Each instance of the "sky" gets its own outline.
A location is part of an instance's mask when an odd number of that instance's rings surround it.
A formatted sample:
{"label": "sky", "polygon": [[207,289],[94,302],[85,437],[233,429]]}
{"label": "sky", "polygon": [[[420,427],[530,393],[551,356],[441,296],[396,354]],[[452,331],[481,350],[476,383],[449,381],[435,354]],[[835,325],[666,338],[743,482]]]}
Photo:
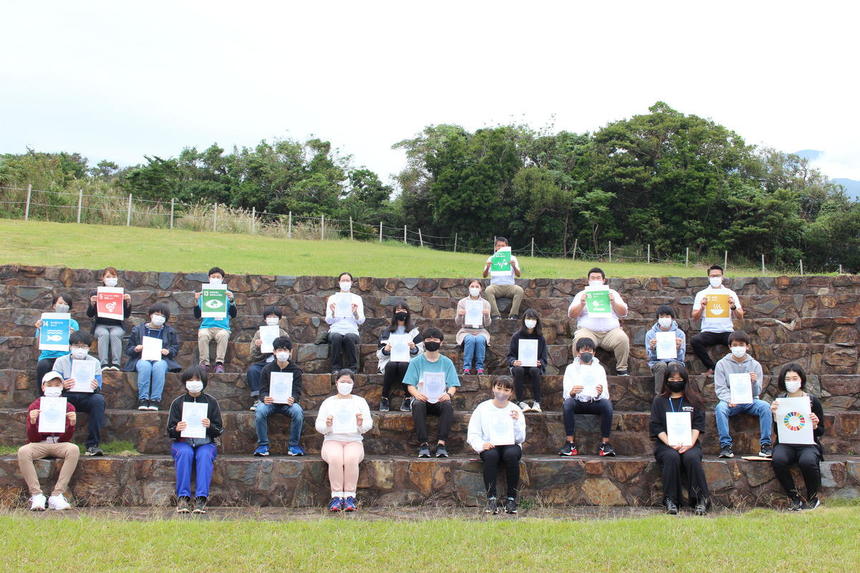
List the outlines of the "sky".
{"label": "sky", "polygon": [[185,147],[252,146],[263,139],[319,137],[328,140],[357,167],[368,166],[386,181],[405,166],[404,154],[390,147],[432,124],[451,123],[470,129],[513,122],[576,132],[594,131],[608,123],[642,113],[659,100],[682,112],[709,118],[739,133],[747,142],[791,152],[809,148],[824,152],[815,162],[828,176],[860,179],[860,116],[857,112],[857,6],[849,2],[702,2],[449,1],[421,2],[154,1],[144,2],[0,0],[0,153],[23,153],[27,150],[80,152],[93,164],[105,158],[126,166],[144,162],[144,155],[175,156]]}

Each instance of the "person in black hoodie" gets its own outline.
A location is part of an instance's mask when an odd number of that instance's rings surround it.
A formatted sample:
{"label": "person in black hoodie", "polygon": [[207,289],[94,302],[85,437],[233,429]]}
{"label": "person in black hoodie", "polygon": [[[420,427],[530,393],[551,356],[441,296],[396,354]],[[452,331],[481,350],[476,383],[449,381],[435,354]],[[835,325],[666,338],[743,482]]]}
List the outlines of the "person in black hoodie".
{"label": "person in black hoodie", "polygon": [[[130,316],[132,311],[131,296],[125,291],[123,295],[123,320],[99,317],[97,309],[97,289],[92,289],[89,293],[89,302],[86,312],[87,317],[93,319],[91,334],[97,339],[98,356],[103,370],[119,370],[122,351],[122,339],[125,334],[124,323]],[[108,267],[103,271],[102,280],[105,287],[117,287],[118,281],[118,273],[114,267]]]}
{"label": "person in black hoodie", "polygon": [[[705,417],[704,406],[695,384],[690,384],[687,370],[683,364],[673,361],[667,366],[661,393],[653,400],[650,419],[650,433],[656,444],[654,454],[662,473],[664,503],[668,514],[677,514],[681,499],[682,470],[686,474],[690,505],[695,506],[696,515],[706,515],[709,504],[709,492],[702,464],[703,455],[699,439],[705,428]],[[691,429],[691,445],[670,444],[667,428],[667,413],[690,413]]]}
{"label": "person in black hoodie", "polygon": [[410,310],[405,301],[399,301],[393,308],[391,323],[380,334],[377,354],[379,371],[384,374],[382,394],[380,402],[379,411],[386,412],[390,410],[390,395],[393,387],[402,387],[404,391],[404,399],[399,410],[410,413],[412,400],[406,385],[402,383],[410,361],[403,362],[390,360],[392,348],[389,342],[391,335],[409,335],[409,359],[416,357],[419,353],[423,338],[419,333],[418,329],[413,327]]}
{"label": "person in black hoodie", "polygon": [[[821,483],[820,461],[823,460],[823,449],[820,440],[824,432],[824,417],[823,408],[818,398],[805,392],[807,377],[802,367],[796,363],[790,363],[783,367],[777,379],[778,387],[781,393],[771,406],[775,421],[780,398],[809,397],[811,408],[811,420],[815,445],[778,443],[774,448],[772,462],[775,475],[790,498],[789,510],[814,509],[820,505],[817,493]],[[806,503],[802,501],[791,474],[791,465],[799,465],[806,487]],[[778,430],[773,434],[778,437]]]}
{"label": "person in black hoodie", "polygon": [[[180,379],[187,391],[174,400],[170,405],[167,427],[168,436],[174,440],[171,450],[175,462],[176,479],[177,513],[189,513],[191,498],[191,477],[192,465],[196,471],[195,503],[192,513],[199,514],[206,513],[206,506],[217,450],[216,442],[223,432],[222,418],[217,400],[210,395],[203,393],[207,383],[207,374],[205,370],[195,365],[183,371]],[[183,421],[183,407],[185,403],[207,403],[207,416],[201,420],[206,432],[205,438],[182,437],[181,432],[187,428],[187,422]]]}
{"label": "person in black hoodie", "polygon": [[[542,328],[539,314],[533,309],[527,309],[523,315],[523,322],[520,330],[512,335],[507,358],[507,362],[514,381],[516,399],[520,408],[524,412],[532,411],[540,413],[541,389],[542,376],[545,374],[548,361],[547,346],[545,339],[542,334]],[[523,366],[519,358],[519,343],[520,339],[536,339],[538,342],[537,367]],[[530,381],[532,389],[533,400],[531,408],[525,401],[525,379]]]}

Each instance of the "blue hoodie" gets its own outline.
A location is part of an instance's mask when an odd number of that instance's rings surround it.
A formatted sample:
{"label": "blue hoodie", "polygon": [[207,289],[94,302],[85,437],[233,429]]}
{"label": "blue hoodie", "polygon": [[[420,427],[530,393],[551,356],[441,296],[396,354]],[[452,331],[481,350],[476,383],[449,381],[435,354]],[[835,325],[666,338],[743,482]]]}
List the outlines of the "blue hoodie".
{"label": "blue hoodie", "polygon": [[649,367],[653,367],[657,362],[667,362],[677,361],[683,363],[685,359],[686,343],[686,334],[678,327],[677,322],[673,320],[669,330],[664,332],[674,332],[677,338],[681,339],[681,345],[678,351],[677,357],[673,360],[658,360],[656,354],[656,349],[650,348],[650,342],[655,336],[656,332],[663,332],[659,325],[659,321],[655,323],[645,336],[645,346],[647,354]]}

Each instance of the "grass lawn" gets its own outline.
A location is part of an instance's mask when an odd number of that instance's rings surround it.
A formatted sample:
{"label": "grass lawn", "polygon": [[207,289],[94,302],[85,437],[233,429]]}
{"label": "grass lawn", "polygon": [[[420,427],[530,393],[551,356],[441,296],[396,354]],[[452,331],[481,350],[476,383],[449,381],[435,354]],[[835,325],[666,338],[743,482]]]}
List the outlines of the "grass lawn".
{"label": "grass lawn", "polygon": [[0,517],[1,547],[9,571],[104,570],[232,571],[289,569],[306,571],[489,571],[493,570],[612,571],[842,571],[855,570],[860,560],[860,507],[834,506],[792,515],[763,509],[709,518],[657,516],[634,519],[571,520],[489,517],[485,519],[367,520],[345,515],[298,521],[221,520],[195,517],[137,522],[123,518],[59,517],[14,514]]}
{"label": "grass lawn", "polygon": [[[278,275],[334,275],[347,270],[357,276],[393,277],[474,277],[480,274],[487,255],[452,253],[395,244],[341,240],[331,241],[290,240],[250,235],[63,223],[27,222],[16,220],[0,220],[0,264],[14,263],[32,265],[68,266],[74,268],[100,268],[109,265],[128,270],[149,271],[204,272],[214,265],[222,266],[228,273]],[[595,263],[591,262],[520,256],[525,278],[581,278]],[[611,277],[706,276],[705,267],[662,264],[627,263],[598,263]],[[760,270],[730,268],[728,274],[735,276],[760,276]]]}

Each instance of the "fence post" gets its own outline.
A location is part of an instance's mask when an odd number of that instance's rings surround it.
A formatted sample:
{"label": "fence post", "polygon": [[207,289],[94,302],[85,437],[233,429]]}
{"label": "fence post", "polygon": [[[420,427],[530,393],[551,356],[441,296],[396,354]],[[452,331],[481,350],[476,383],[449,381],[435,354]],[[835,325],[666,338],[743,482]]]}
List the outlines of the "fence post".
{"label": "fence post", "polygon": [[420,227],[418,230],[419,238],[419,242],[421,247],[423,247],[423,238],[422,233]]}
{"label": "fence post", "polygon": [[575,261],[576,253],[578,246],[578,238],[575,238],[575,243],[574,243],[572,260]]}
{"label": "fence post", "polygon": [[213,232],[217,232],[217,217],[218,205],[217,202],[214,206],[213,211]]}
{"label": "fence post", "polygon": [[608,241],[608,247],[609,261],[611,264],[612,260],[612,245],[611,241]]}
{"label": "fence post", "polygon": [[457,249],[458,233],[455,232],[454,247],[454,251],[456,254]]}
{"label": "fence post", "polygon": [[839,264],[839,267],[838,274],[843,274],[843,269],[842,264]]}
{"label": "fence post", "polygon": [[689,263],[689,247],[686,248],[685,263],[685,267],[687,267]]}
{"label": "fence post", "polygon": [[804,260],[800,259],[800,275],[802,276],[804,275],[803,266],[803,261]]}
{"label": "fence post", "polygon": [[28,184],[25,210],[24,219],[26,222],[29,218],[29,214],[31,201],[32,184]]}
{"label": "fence post", "polygon": [[288,222],[288,239],[291,239],[292,235],[292,213],[293,212],[289,211]]}
{"label": "fence post", "polygon": [[250,231],[252,235],[254,232],[256,213],[255,206],[252,206],[252,211],[250,225]]}
{"label": "fence post", "polygon": [[531,258],[535,257],[534,256],[534,237],[532,237],[531,240]]}
{"label": "fence post", "polygon": [[351,216],[350,217],[349,221],[350,223],[350,240],[354,240],[353,231],[353,220]]}
{"label": "fence post", "polygon": [[321,217],[321,240],[324,240],[325,227],[325,223],[324,214],[322,214]]}
{"label": "fence post", "polygon": [[77,223],[80,224],[81,222],[82,200],[82,198],[83,194],[82,189],[79,189],[79,194],[77,212]]}
{"label": "fence post", "polygon": [[382,243],[383,239],[383,225],[382,221],[380,221],[379,228],[379,242]]}
{"label": "fence post", "polygon": [[170,229],[172,230],[174,227],[174,214],[175,202],[175,198],[171,198],[170,219]]}
{"label": "fence post", "polygon": [[647,247],[647,264],[650,264],[650,252],[651,254],[650,248],[650,244],[648,244]]}
{"label": "fence post", "polygon": [[133,199],[132,194],[129,194],[128,198],[127,215],[127,222],[126,226],[130,226],[131,221],[132,209],[132,205]]}
{"label": "fence post", "polygon": [[407,239],[407,227],[405,224],[404,227],[403,240],[404,244],[408,244]]}
{"label": "fence post", "polygon": [[761,255],[761,265],[762,273],[765,273],[765,257],[763,253]]}
{"label": "fence post", "polygon": [[724,264],[723,266],[724,270],[727,269],[727,250],[725,250],[724,253]]}

